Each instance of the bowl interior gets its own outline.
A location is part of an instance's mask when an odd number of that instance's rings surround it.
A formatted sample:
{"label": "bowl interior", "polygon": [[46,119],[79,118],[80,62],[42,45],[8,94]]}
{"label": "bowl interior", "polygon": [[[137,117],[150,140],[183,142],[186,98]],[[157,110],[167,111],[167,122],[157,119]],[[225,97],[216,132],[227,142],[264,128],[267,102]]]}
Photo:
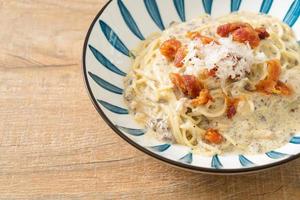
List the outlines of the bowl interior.
{"label": "bowl interior", "polygon": [[264,154],[254,155],[215,155],[211,157],[193,154],[190,148],[180,145],[163,143],[147,135],[141,126],[137,124],[129,114],[122,95],[123,91],[123,78],[130,69],[131,61],[130,57],[131,53],[131,49],[135,48],[141,40],[143,40],[152,33],[162,31],[173,21],[179,22],[189,20],[205,13],[209,14],[213,17],[217,17],[231,12],[243,10],[255,12],[262,12],[277,17],[289,25],[294,31],[297,39],[300,39],[300,20],[298,20],[300,9],[300,0],[273,1],[269,0],[201,0],[113,0],[108,2],[95,18],[89,29],[84,46],[83,61],[84,75],[88,91],[95,106],[99,113],[115,132],[131,144],[149,155],[177,166],[193,170],[217,173],[224,173],[243,172],[261,169],[277,165],[299,157],[300,147],[300,133],[296,134],[286,145],[278,149],[273,150]]}

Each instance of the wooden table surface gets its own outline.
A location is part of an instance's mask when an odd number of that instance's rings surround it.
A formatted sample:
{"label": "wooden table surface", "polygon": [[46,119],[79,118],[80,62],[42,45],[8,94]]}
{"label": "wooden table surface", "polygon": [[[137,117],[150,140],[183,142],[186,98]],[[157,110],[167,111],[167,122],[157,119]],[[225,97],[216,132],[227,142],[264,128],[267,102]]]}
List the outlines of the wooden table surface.
{"label": "wooden table surface", "polygon": [[255,174],[236,176],[217,176],[191,173],[168,166],[140,152],[125,142],[110,129],[99,116],[89,99],[82,77],[81,60],[82,47],[86,32],[93,18],[104,4],[106,0],[0,0],[0,40],[1,44],[0,53],[0,199],[140,199],[273,199],[299,199],[300,193],[300,159],[296,160],[286,165]]}

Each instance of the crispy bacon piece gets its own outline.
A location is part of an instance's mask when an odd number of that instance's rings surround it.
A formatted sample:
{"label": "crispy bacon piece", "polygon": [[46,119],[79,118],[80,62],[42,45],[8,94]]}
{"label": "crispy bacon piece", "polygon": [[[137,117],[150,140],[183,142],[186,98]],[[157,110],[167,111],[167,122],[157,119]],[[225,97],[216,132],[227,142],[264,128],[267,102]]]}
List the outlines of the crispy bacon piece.
{"label": "crispy bacon piece", "polygon": [[236,113],[236,107],[234,105],[230,105],[227,110],[227,117],[228,119],[232,119],[233,117]]}
{"label": "crispy bacon piece", "polygon": [[172,82],[183,94],[191,98],[196,98],[203,87],[201,83],[195,76],[191,75],[181,75],[176,73],[172,73],[169,75]]}
{"label": "crispy bacon piece", "polygon": [[183,78],[187,93],[186,95],[192,98],[193,98],[197,97],[202,88],[202,85],[196,77],[192,75],[184,75],[182,76]]}
{"label": "crispy bacon piece", "polygon": [[208,129],[207,130],[204,135],[204,140],[210,143],[217,144],[218,144],[222,143],[223,139],[223,137],[218,131],[218,130],[210,128]]}
{"label": "crispy bacon piece", "polygon": [[281,73],[281,68],[280,61],[276,59],[272,60],[267,61],[267,66],[268,76],[267,78],[269,79],[277,82],[279,79],[279,77]]}
{"label": "crispy bacon piece", "polygon": [[169,77],[171,81],[178,89],[184,93],[186,93],[186,88],[184,83],[183,78],[180,74],[176,73],[171,73],[170,72]]}
{"label": "crispy bacon piece", "polygon": [[259,82],[256,86],[256,90],[263,93],[267,94],[271,94],[277,91],[275,89],[276,85],[276,81],[270,79],[266,79],[264,80],[259,81]]}
{"label": "crispy bacon piece", "polygon": [[232,119],[232,118],[236,113],[237,107],[240,100],[239,98],[232,98],[226,97],[227,99],[227,111],[226,109],[227,118]]}
{"label": "crispy bacon piece", "polygon": [[212,42],[213,41],[218,44],[219,44],[218,41],[217,41],[213,38],[201,35],[201,33],[199,32],[188,32],[186,36],[191,39],[193,40],[196,39],[200,39],[203,44],[208,44]]}
{"label": "crispy bacon piece", "polygon": [[233,39],[235,41],[243,43],[248,42],[252,48],[254,48],[258,46],[261,40],[266,38],[269,37],[269,34],[264,27],[254,29],[250,24],[246,23],[238,22],[234,22],[236,23],[229,23],[221,25],[217,28],[217,34],[221,36],[222,37],[228,37],[229,33],[232,33]]}
{"label": "crispy bacon piece", "polygon": [[289,96],[292,94],[293,90],[289,86],[284,83],[280,81],[275,82],[275,81],[268,79],[264,79],[266,80],[261,80],[256,86],[256,90],[260,92],[262,92],[266,94],[276,94],[280,95]]}
{"label": "crispy bacon piece", "polygon": [[292,88],[287,85],[279,80],[279,77],[281,72],[281,68],[279,60],[274,59],[276,60],[271,60],[267,62],[268,66],[268,75],[265,80],[260,80],[256,86],[256,90],[260,92],[262,92],[266,94],[275,94],[288,96],[292,94]]}
{"label": "crispy bacon piece", "polygon": [[218,26],[217,30],[217,34],[221,36],[222,37],[228,37],[230,33],[242,27],[251,27],[251,25],[247,23],[237,22],[233,22],[235,23],[229,23]]}
{"label": "crispy bacon piece", "polygon": [[193,106],[205,105],[207,103],[211,100],[213,100],[212,96],[210,94],[208,89],[205,88],[201,90],[199,94],[199,96],[194,99],[192,99],[192,102],[191,102]]}
{"label": "crispy bacon piece", "polygon": [[269,37],[270,35],[269,34],[264,27],[259,27],[261,28],[256,28],[255,30],[258,34],[258,35],[261,40]]}
{"label": "crispy bacon piece", "polygon": [[169,39],[162,43],[161,47],[160,45],[160,50],[161,54],[167,58],[168,60],[173,61],[175,57],[175,55],[181,46],[181,42],[175,39]]}
{"label": "crispy bacon piece", "polygon": [[279,94],[286,96],[287,96],[291,95],[293,91],[292,91],[291,87],[290,87],[286,84],[280,81],[278,81],[275,87],[276,91],[279,91]]}
{"label": "crispy bacon piece", "polygon": [[187,51],[186,47],[183,47],[179,48],[176,54],[175,53],[174,64],[175,66],[180,68],[181,67],[182,67],[184,63],[183,64],[183,59],[184,59],[187,53]]}
{"label": "crispy bacon piece", "polygon": [[252,49],[258,46],[260,42],[260,39],[257,32],[251,27],[242,27],[232,32],[232,34],[233,40],[242,43],[249,42],[249,43]]}

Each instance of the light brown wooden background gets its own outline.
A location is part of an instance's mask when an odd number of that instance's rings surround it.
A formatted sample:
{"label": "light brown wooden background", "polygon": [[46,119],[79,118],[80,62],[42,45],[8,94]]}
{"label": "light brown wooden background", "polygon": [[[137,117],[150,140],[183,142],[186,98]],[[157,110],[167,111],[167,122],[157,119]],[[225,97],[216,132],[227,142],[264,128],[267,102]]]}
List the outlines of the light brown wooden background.
{"label": "light brown wooden background", "polygon": [[0,157],[0,199],[142,199],[278,199],[300,199],[300,159],[283,166],[256,174],[239,176],[216,176],[190,173],[174,168],[161,163],[135,149],[121,139],[106,125],[95,110],[88,97],[82,77],[81,68],[81,57],[83,41],[87,30],[93,18],[104,4],[106,0],[0,0]]}

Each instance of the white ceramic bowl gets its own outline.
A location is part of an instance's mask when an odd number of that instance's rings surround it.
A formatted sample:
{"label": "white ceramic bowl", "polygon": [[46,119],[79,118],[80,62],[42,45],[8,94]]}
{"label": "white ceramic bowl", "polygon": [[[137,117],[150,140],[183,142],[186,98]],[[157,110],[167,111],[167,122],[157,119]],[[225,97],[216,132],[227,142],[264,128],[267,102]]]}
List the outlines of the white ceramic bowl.
{"label": "white ceramic bowl", "polygon": [[134,49],[138,43],[152,33],[163,30],[173,21],[185,21],[196,17],[204,13],[208,13],[214,17],[220,16],[235,11],[243,10],[266,13],[281,19],[293,29],[296,35],[297,39],[300,39],[300,19],[298,19],[300,12],[300,0],[197,0],[110,0],[102,9],[95,18],[88,31],[85,42],[83,52],[83,68],[86,85],[92,101],[98,112],[106,122],[115,132],[129,143],[145,153],[150,155],[160,160],[179,167],[199,172],[220,173],[240,173],[264,169],[284,163],[299,157],[300,155],[300,134],[298,133],[284,146],[266,153],[257,155],[215,155],[210,157],[194,154],[192,153],[190,148],[182,145],[163,143],[144,134],[143,128],[136,124],[133,118],[128,113],[126,106],[123,101],[123,79],[130,67],[131,63],[129,56],[130,54],[130,49]]}

